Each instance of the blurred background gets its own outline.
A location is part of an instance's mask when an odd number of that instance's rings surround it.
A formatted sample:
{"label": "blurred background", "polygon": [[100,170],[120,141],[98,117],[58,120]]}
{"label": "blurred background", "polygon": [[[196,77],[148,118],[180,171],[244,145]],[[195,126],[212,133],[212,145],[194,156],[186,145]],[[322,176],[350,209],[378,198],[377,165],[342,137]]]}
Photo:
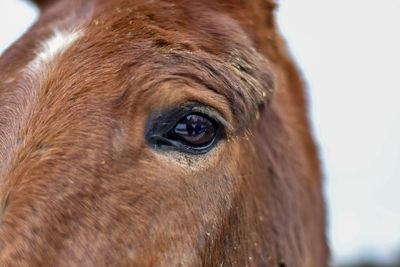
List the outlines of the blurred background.
{"label": "blurred background", "polygon": [[[279,0],[278,23],[291,51],[303,74],[304,79],[309,89],[310,115],[316,140],[319,146],[325,179],[325,192],[329,223],[327,231],[332,252],[332,266],[383,266],[400,267],[400,51],[400,0],[338,0],[334,1],[314,0]],[[0,0],[0,54],[26,31],[38,16],[38,10],[23,0]]]}
{"label": "blurred background", "polygon": [[305,81],[309,88],[310,112],[316,138],[319,145],[325,179],[325,189],[328,208],[328,234],[335,266],[400,266],[400,51],[400,0],[337,0],[333,1],[313,0],[279,0],[278,22],[292,52],[303,73]]}

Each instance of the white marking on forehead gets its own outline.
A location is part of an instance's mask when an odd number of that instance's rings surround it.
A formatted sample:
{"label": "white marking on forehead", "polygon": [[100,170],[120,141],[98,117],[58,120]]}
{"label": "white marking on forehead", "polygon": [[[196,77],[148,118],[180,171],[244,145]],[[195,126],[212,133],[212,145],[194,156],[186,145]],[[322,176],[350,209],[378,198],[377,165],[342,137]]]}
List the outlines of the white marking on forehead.
{"label": "white marking on forehead", "polygon": [[34,60],[29,63],[28,68],[32,70],[37,71],[45,64],[51,63],[56,56],[60,55],[68,49],[77,39],[83,35],[83,30],[76,30],[69,32],[63,32],[55,29],[53,36],[48,39],[41,44],[41,48],[34,59]]}
{"label": "white marking on forehead", "polygon": [[[84,34],[84,30],[79,30],[63,31],[55,30],[52,36],[48,39],[42,42],[33,60],[29,62],[22,71],[24,78],[21,78],[14,90],[4,94],[0,100],[0,126],[0,164],[0,192],[4,182],[1,178],[7,173],[11,171],[11,166],[17,152],[25,146],[25,137],[19,138],[23,129],[27,126],[33,111],[39,100],[39,94],[42,83],[53,69],[53,62],[57,64],[56,59],[66,51]],[[13,82],[13,78],[11,77],[7,82]]]}

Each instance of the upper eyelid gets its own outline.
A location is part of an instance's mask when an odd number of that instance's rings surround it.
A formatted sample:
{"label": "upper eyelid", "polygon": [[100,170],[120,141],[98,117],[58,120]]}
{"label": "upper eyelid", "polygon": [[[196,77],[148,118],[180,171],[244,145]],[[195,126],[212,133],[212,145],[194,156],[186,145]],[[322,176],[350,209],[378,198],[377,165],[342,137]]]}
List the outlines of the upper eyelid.
{"label": "upper eyelid", "polygon": [[202,106],[193,106],[190,111],[202,113],[214,119],[219,122],[226,128],[231,132],[235,131],[234,130],[233,126],[219,114],[219,113],[208,107]]}
{"label": "upper eyelid", "polygon": [[146,132],[150,131],[153,133],[158,132],[162,132],[166,133],[172,130],[176,125],[183,117],[188,115],[192,113],[200,113],[205,115],[219,124],[227,131],[233,134],[234,129],[230,123],[214,108],[203,104],[198,102],[189,102],[179,107],[168,110],[160,110],[150,115],[147,121],[146,126]]}

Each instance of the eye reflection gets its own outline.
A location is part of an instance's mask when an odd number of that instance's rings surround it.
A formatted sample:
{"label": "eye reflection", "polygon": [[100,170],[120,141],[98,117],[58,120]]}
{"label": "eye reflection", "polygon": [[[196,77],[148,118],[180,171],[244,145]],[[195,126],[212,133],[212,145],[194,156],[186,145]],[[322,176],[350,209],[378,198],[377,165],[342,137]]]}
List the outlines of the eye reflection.
{"label": "eye reflection", "polygon": [[198,114],[189,114],[179,121],[175,127],[174,130],[175,135],[191,145],[197,146],[201,146],[206,145],[212,141],[215,135],[216,129],[215,124],[208,117]]}

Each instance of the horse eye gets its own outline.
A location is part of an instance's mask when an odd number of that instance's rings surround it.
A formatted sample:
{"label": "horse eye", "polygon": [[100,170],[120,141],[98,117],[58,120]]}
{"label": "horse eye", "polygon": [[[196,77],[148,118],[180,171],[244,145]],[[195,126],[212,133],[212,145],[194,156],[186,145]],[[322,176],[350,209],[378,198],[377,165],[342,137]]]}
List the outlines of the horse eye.
{"label": "horse eye", "polygon": [[[211,150],[220,140],[226,137],[224,128],[225,120],[210,108],[199,105],[190,105],[183,108],[173,109],[169,111],[164,111],[162,115],[154,114],[150,114],[146,128],[146,140],[151,147],[156,150],[173,150],[189,154],[204,154]],[[202,111],[196,111],[197,108]]]}
{"label": "horse eye", "polygon": [[204,115],[198,114],[189,114],[184,117],[177,123],[172,131],[172,136],[186,143],[191,146],[198,147],[204,146],[210,144],[213,140],[216,134],[217,124],[210,118]]}

